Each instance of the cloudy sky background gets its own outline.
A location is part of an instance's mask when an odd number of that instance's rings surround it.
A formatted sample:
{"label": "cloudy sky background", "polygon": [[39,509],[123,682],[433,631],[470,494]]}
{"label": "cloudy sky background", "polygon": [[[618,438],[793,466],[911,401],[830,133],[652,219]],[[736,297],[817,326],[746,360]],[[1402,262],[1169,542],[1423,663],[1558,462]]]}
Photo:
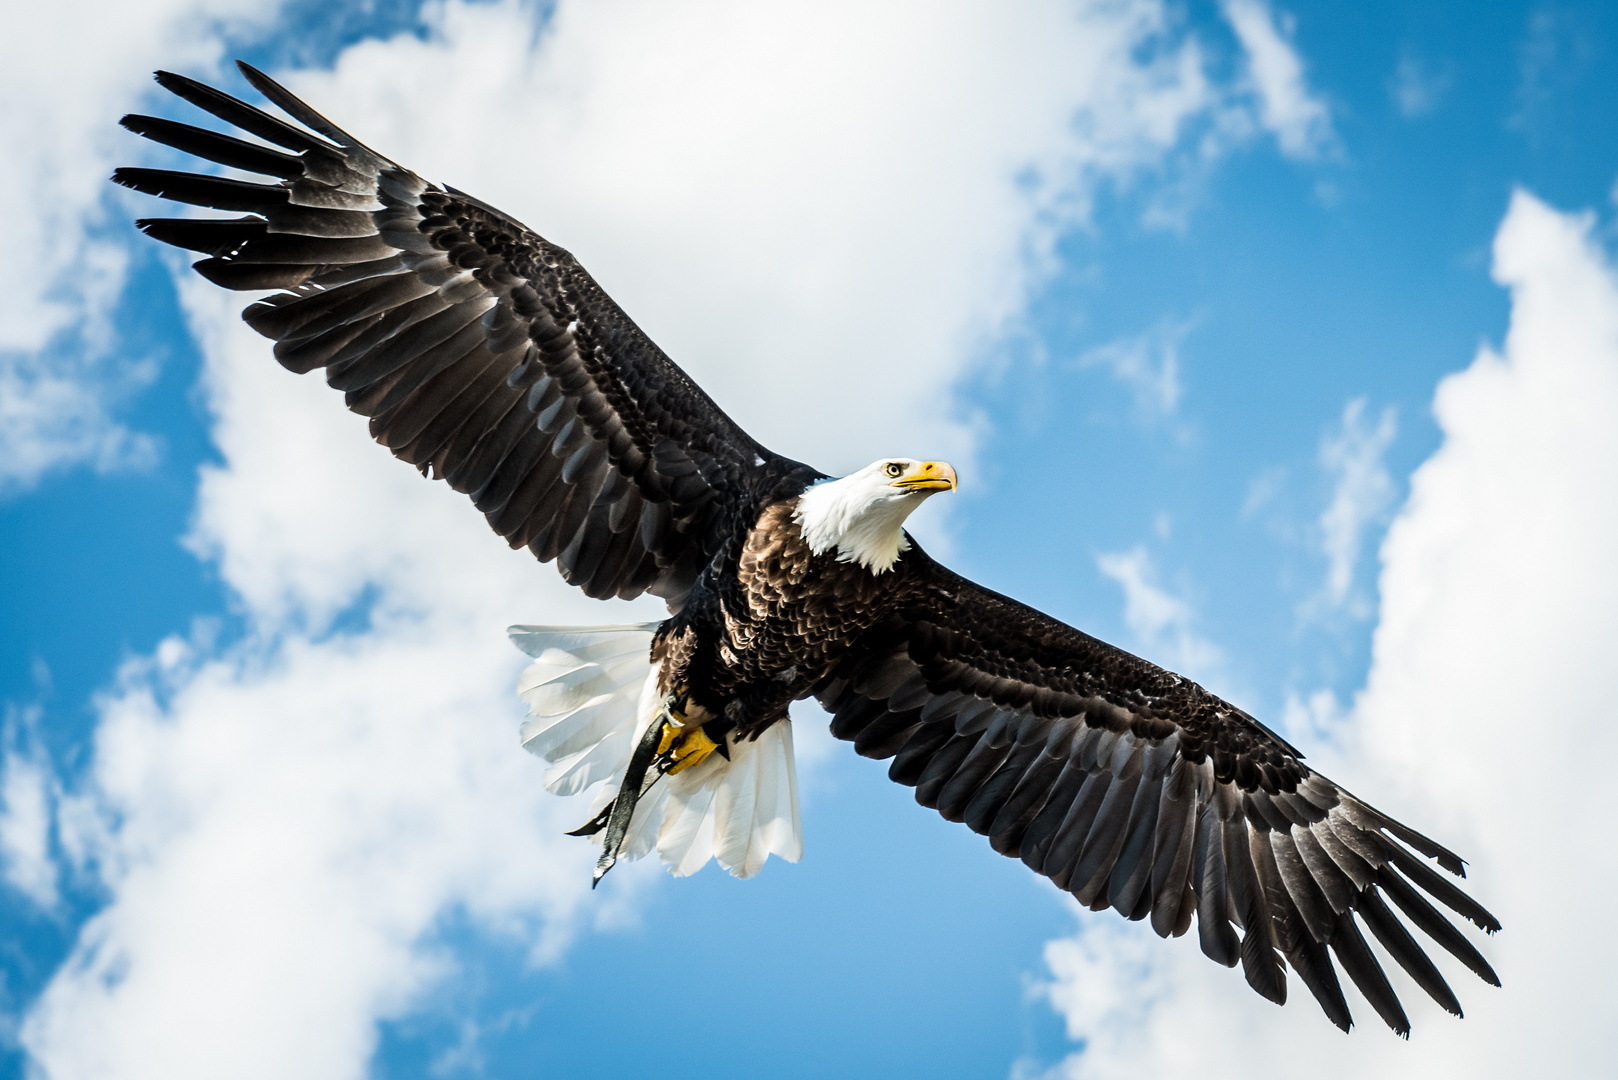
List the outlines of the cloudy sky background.
{"label": "cloudy sky background", "polygon": [[[1086,4],[384,3],[350,6],[166,0],[30,7],[12,18],[28,44],[0,74],[10,257],[0,262],[0,1076],[675,1076],[1112,1076],[1291,1068],[1304,1055],[1318,1074],[1598,1075],[1614,1057],[1613,942],[1595,905],[1618,888],[1610,858],[1612,705],[1603,680],[1618,650],[1618,279],[1614,273],[1618,18],[1597,4],[1432,6],[1114,2]],[[966,573],[1201,680],[1287,732],[1327,774],[1471,858],[1470,888],[1507,927],[1484,947],[1507,985],[1497,992],[1441,960],[1469,1015],[1455,1022],[1394,972],[1416,1030],[1401,1043],[1348,991],[1360,1027],[1341,1037],[1301,990],[1278,1010],[1185,942],[1070,908],[1053,888],[928,811],[827,735],[817,709],[798,712],[807,856],[739,884],[712,868],[679,882],[637,863],[588,892],[591,848],[562,836],[581,810],[541,791],[542,763],[520,753],[507,623],[656,617],[656,605],[595,605],[498,540],[459,497],[389,460],[319,380],[284,373],[222,295],[129,227],[154,204],[104,182],[115,163],[175,164],[114,125],[131,109],[193,119],[148,81],[163,66],[243,91],[232,57],[260,64],[382,152],[506,209],[573,251],[650,334],[764,443],[835,471],[893,453],[955,460],[967,486],[914,520],[919,539]]]}

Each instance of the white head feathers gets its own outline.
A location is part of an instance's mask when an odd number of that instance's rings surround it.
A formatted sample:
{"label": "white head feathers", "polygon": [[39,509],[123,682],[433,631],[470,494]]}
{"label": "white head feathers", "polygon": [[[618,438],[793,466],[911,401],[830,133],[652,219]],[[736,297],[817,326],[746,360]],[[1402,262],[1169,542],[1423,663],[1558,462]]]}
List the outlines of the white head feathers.
{"label": "white head feathers", "polygon": [[958,485],[955,470],[946,463],[917,461],[905,458],[884,458],[848,476],[818,483],[804,492],[793,515],[812,551],[818,555],[835,548],[838,562],[857,562],[877,575],[891,569],[900,555],[910,547],[902,532],[905,520],[929,496],[939,490],[952,490]]}

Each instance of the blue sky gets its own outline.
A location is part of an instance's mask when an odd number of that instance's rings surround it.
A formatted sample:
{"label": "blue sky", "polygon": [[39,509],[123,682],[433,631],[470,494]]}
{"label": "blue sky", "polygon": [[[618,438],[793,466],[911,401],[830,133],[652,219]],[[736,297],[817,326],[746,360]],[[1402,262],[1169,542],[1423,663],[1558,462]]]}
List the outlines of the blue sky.
{"label": "blue sky", "polygon": [[[1613,991],[1588,976],[1615,947],[1562,925],[1561,888],[1607,896],[1616,872],[1579,858],[1611,817],[1608,780],[1578,777],[1616,738],[1581,726],[1612,711],[1587,676],[1618,648],[1618,470],[1613,205],[1618,166],[1618,15],[1599,4],[1031,4],[1009,13],[949,4],[759,9],[732,3],[274,5],[168,0],[149,9],[28,13],[36,53],[2,76],[11,204],[27,206],[0,305],[0,696],[5,708],[0,785],[0,1076],[270,1075],[1064,1076],[1159,1075],[1196,1053],[1316,1054],[1347,1076],[1466,1060],[1477,1075],[1518,1075],[1553,1046],[1555,1072],[1590,1075],[1609,1059]],[[1070,909],[1053,888],[928,811],[799,711],[806,858],[738,883],[714,867],[677,881],[639,863],[588,893],[589,847],[558,836],[580,809],[540,790],[540,764],[519,751],[506,622],[618,621],[491,536],[469,507],[390,462],[328,390],[280,371],[221,298],[128,224],[151,206],[103,182],[112,164],[168,160],[114,127],[132,109],[185,117],[145,76],[167,66],[244,93],[230,58],[260,63],[383,153],[508,209],[576,254],[644,327],[764,443],[835,471],[891,453],[955,459],[964,489],[914,520],[917,538],[966,574],[1206,683],[1291,735],[1336,780],[1473,858],[1471,888],[1507,925],[1489,948],[1506,990],[1455,978],[1468,1020],[1416,1007],[1410,1045],[1386,1036],[1362,1002],[1346,1041],[1303,999],[1277,1011],[1183,942]]]}

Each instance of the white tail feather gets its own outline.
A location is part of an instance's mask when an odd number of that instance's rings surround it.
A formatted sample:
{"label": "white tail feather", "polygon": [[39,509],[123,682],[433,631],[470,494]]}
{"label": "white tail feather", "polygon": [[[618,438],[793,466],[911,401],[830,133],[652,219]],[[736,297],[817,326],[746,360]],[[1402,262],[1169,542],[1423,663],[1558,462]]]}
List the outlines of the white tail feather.
{"label": "white tail feather", "polygon": [[[520,649],[537,659],[519,677],[517,689],[533,715],[520,729],[524,747],[553,764],[543,778],[548,791],[570,796],[596,784],[586,821],[596,816],[615,797],[635,745],[656,715],[658,671],[648,655],[656,623],[589,627],[514,626],[507,631]],[[795,863],[803,854],[791,723],[777,723],[753,740],[729,740],[730,760],[715,752],[699,765],[657,781],[637,805],[618,855],[635,860],[656,847],[664,864],[678,877],[696,872],[713,856],[731,874],[745,879],[759,872],[770,853]]]}

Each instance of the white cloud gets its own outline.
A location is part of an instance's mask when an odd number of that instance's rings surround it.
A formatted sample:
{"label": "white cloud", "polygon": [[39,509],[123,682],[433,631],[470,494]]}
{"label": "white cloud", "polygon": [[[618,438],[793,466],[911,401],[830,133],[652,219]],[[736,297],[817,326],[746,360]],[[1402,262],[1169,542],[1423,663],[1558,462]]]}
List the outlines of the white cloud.
{"label": "white cloud", "polygon": [[1317,522],[1321,551],[1327,562],[1327,572],[1321,593],[1305,604],[1305,613],[1319,614],[1322,609],[1348,609],[1358,617],[1370,615],[1370,603],[1351,595],[1366,531],[1381,520],[1392,504],[1396,490],[1382,460],[1397,434],[1395,409],[1385,406],[1373,425],[1366,416],[1366,399],[1358,398],[1346,403],[1338,430],[1323,437],[1319,452],[1320,464],[1333,481],[1333,496]]}
{"label": "white cloud", "polygon": [[[149,660],[131,662],[101,704],[91,772],[61,816],[64,848],[93,869],[111,902],[82,928],[76,948],[24,1023],[21,1042],[50,1076],[210,1076],[226,1063],[234,1076],[359,1076],[376,1040],[375,1021],[408,1010],[451,960],[431,944],[436,922],[451,909],[542,959],[555,955],[580,917],[593,859],[588,844],[563,836],[582,808],[543,793],[540,763],[517,750],[514,678],[524,659],[504,642],[503,626],[540,613],[564,622],[623,617],[576,594],[523,553],[509,552],[457,495],[386,459],[320,380],[294,378],[269,360],[265,343],[234,317],[240,301],[196,280],[183,286],[205,348],[215,438],[227,464],[204,481],[198,531],[213,545],[250,621],[247,639],[220,651],[203,634],[166,640]],[[367,629],[319,637],[326,623],[368,586],[375,599]],[[654,868],[645,865],[605,891],[631,894]]]}
{"label": "white cloud", "polygon": [[1494,275],[1512,294],[1510,327],[1501,352],[1483,349],[1468,369],[1441,382],[1434,403],[1444,443],[1412,476],[1411,493],[1383,545],[1382,608],[1368,681],[1351,714],[1355,750],[1325,769],[1379,806],[1471,856],[1469,889],[1499,916],[1506,929],[1484,946],[1505,985],[1488,989],[1443,956],[1438,960],[1468,1012],[1464,1022],[1447,1018],[1395,969],[1389,972],[1410,1008],[1415,1033],[1408,1044],[1384,1035],[1368,1006],[1349,998],[1364,1030],[1345,1039],[1330,1027],[1300,988],[1282,1011],[1246,991],[1239,974],[1209,964],[1188,941],[1153,942],[1140,927],[1116,928],[1150,946],[1144,972],[1129,970],[1143,948],[1133,939],[1115,949],[1087,917],[1079,946],[1055,949],[1053,995],[1079,1035],[1095,1030],[1071,1002],[1134,995],[1144,982],[1148,1007],[1056,1068],[1071,1077],[1162,1076],[1191,1069],[1211,1078],[1283,1071],[1307,1060],[1315,1075],[1594,1076],[1609,1072],[1618,942],[1599,928],[1605,899],[1618,890],[1618,870],[1609,854],[1614,815],[1605,766],[1618,752],[1606,677],[1618,644],[1618,425],[1618,274],[1592,238],[1592,217],[1560,214],[1519,192],[1496,237]]}
{"label": "white cloud", "polygon": [[512,749],[511,666],[486,619],[429,619],[397,619],[381,632],[317,644],[294,638],[269,653],[248,647],[219,658],[182,661],[172,672],[136,666],[103,709],[93,779],[100,834],[81,838],[114,900],[81,929],[78,944],[24,1024],[22,1042],[50,1076],[191,1076],[228,1067],[233,1076],[357,1076],[375,1041],[375,1020],[403,1012],[450,962],[430,945],[436,921],[455,908],[541,959],[561,947],[588,892],[589,851],[560,832],[573,824],[563,806],[540,795],[537,769]]}
{"label": "white cloud", "polygon": [[[1067,900],[1071,912],[1086,923],[1084,933],[1046,943],[1043,957],[1052,978],[1033,987],[1064,1018],[1067,1037],[1086,1046],[1087,1056],[1104,1059],[1127,1053],[1129,1040],[1136,1038],[1142,1025],[1149,1020],[1156,1001],[1171,989],[1163,983],[1167,974],[1153,958],[1155,935],[1137,933],[1138,926],[1116,919],[1091,919],[1078,902]],[[1019,1080],[1033,1080],[1041,1071],[1026,1061],[1012,1074]],[[1128,986],[1129,993],[1116,993],[1119,986]]]}
{"label": "white cloud", "polygon": [[[1072,7],[1048,2],[992,12],[964,4],[806,6],[741,17],[729,0],[674,7],[652,4],[563,5],[538,43],[509,29],[526,18],[512,5],[443,6],[433,35],[362,44],[343,55],[335,74],[296,78],[295,85],[421,173],[478,193],[572,250],[637,321],[704,386],[723,385],[725,409],[780,451],[840,472],[887,454],[969,457],[975,424],[951,397],[956,380],[1023,301],[1057,230],[1085,216],[1097,184],[1161,164],[1192,121],[1221,106],[1192,43],[1176,44],[1155,2]],[[421,91],[421,73],[442,71],[475,48],[480,62]],[[461,122],[493,102],[505,111],[488,128]],[[1153,60],[1138,61],[1136,47],[1161,45]],[[790,388],[798,407],[780,410],[782,389]]]}
{"label": "white cloud", "polygon": [[7,12],[7,37],[26,46],[12,48],[0,70],[0,144],[7,148],[6,167],[0,171],[0,203],[17,210],[7,224],[8,258],[0,263],[0,496],[32,485],[53,469],[86,462],[101,470],[148,465],[155,452],[154,442],[119,425],[112,411],[117,402],[151,375],[150,366],[118,355],[106,321],[125,280],[127,252],[118,237],[127,227],[108,224],[113,192],[106,179],[116,159],[129,155],[132,139],[114,124],[120,113],[135,110],[152,87],[148,74],[159,62],[178,67],[210,67],[220,55],[222,26],[240,29],[274,17],[278,5],[237,0],[153,0],[136,4],[91,0],[84,3],[11,5]]}
{"label": "white cloud", "polygon": [[1097,557],[1097,566],[1104,575],[1118,583],[1124,593],[1125,604],[1124,617],[1126,624],[1137,639],[1155,653],[1166,657],[1173,667],[1194,678],[1205,679],[1223,660],[1219,650],[1194,632],[1195,612],[1185,600],[1168,592],[1156,583],[1157,574],[1149,554],[1142,546],[1126,552],[1104,553]]}
{"label": "white cloud", "polygon": [[[205,388],[222,465],[204,470],[191,542],[238,598],[247,637],[220,649],[201,631],[129,666],[103,703],[90,772],[62,802],[57,821],[65,854],[98,878],[109,897],[24,1023],[21,1042],[50,1076],[360,1076],[382,1019],[409,1011],[453,959],[432,946],[436,920],[454,908],[550,957],[582,918],[590,846],[559,835],[581,808],[542,793],[537,764],[516,750],[513,676],[521,661],[500,633],[512,621],[613,622],[627,613],[588,602],[493,536],[461,497],[388,460],[319,380],[286,374],[235,316],[242,300],[188,279],[181,293],[206,357]],[[949,388],[1036,282],[1056,230],[1082,217],[1098,184],[1162,164],[1194,119],[1218,107],[1193,42],[1172,36],[1156,3],[1067,5],[762,8],[748,4],[559,4],[543,23],[534,6],[448,3],[428,8],[428,32],[352,46],[331,73],[295,73],[288,81],[359,136],[429,176],[478,193],[574,250],[633,316],[740,420],[782,450],[836,470],[890,453],[970,455],[975,419],[955,412]],[[609,900],[657,876],[643,863],[606,882]],[[337,620],[363,600],[369,618]]]}
{"label": "white cloud", "polygon": [[1282,14],[1279,20],[1265,0],[1223,0],[1221,8],[1246,53],[1249,72],[1259,99],[1259,118],[1263,128],[1273,134],[1284,154],[1299,159],[1314,159],[1335,149],[1336,140],[1327,104],[1309,90],[1302,61],[1290,40],[1292,17]]}
{"label": "white cloud", "polygon": [[1077,362],[1082,367],[1103,367],[1134,393],[1139,410],[1147,417],[1165,417],[1175,412],[1183,390],[1179,377],[1179,345],[1193,326],[1189,321],[1164,320],[1140,334],[1116,339],[1082,353]]}

